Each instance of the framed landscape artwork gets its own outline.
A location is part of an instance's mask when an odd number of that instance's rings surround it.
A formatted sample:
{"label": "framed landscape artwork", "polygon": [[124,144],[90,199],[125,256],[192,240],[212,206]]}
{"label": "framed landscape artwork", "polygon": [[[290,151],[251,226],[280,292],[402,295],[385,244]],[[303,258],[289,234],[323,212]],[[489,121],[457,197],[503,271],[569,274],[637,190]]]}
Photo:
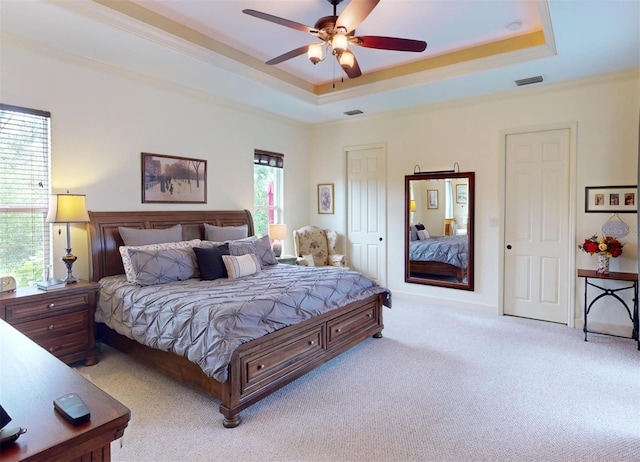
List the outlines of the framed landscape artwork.
{"label": "framed landscape artwork", "polygon": [[142,175],[142,203],[207,203],[207,160],[148,153],[141,153]]}
{"label": "framed landscape artwork", "polygon": [[585,213],[597,212],[614,213],[636,213],[638,210],[637,185],[631,185],[627,186],[607,186],[585,187]]}
{"label": "framed landscape artwork", "polygon": [[437,209],[438,207],[438,190],[427,190],[427,208],[430,209]]}

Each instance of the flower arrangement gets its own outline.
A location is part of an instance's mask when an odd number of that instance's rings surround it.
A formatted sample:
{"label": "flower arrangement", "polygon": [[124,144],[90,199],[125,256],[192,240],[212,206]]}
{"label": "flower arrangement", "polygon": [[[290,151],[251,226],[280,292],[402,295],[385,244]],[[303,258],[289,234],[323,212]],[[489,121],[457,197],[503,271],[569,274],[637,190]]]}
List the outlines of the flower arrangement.
{"label": "flower arrangement", "polygon": [[622,253],[624,244],[617,240],[617,239],[610,236],[604,236],[600,238],[596,235],[594,235],[589,238],[585,239],[584,243],[578,246],[583,251],[592,255],[595,253],[599,254],[603,254],[607,257],[619,257]]}

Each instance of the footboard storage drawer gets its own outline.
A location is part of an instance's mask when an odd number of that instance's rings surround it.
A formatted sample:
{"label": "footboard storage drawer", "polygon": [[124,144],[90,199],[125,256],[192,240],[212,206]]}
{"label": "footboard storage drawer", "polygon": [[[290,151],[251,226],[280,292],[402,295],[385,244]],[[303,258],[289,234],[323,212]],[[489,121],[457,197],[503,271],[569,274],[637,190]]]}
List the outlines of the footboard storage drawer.
{"label": "footboard storage drawer", "polygon": [[320,324],[288,338],[284,342],[276,344],[269,348],[249,354],[241,359],[242,373],[242,395],[245,395],[260,387],[264,382],[272,382],[278,378],[302,366],[317,357],[322,356],[325,349],[325,324]]}
{"label": "footboard storage drawer", "polygon": [[328,349],[333,348],[344,341],[348,341],[354,338],[360,332],[366,332],[371,328],[375,328],[379,323],[378,309],[375,304],[370,303],[355,311],[344,315],[328,322]]}

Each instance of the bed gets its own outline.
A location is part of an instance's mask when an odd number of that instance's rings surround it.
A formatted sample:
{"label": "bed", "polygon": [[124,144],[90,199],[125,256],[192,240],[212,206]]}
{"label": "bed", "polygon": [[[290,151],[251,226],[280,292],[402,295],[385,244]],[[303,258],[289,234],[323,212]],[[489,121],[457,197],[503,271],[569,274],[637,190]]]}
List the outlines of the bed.
{"label": "bed", "polygon": [[[248,337],[235,346],[224,351],[226,363],[189,360],[188,355],[175,345],[181,340],[164,342],[170,347],[163,346],[163,332],[141,340],[150,344],[139,343],[134,324],[131,332],[119,332],[116,324],[113,328],[107,325],[109,315],[96,313],[103,322],[97,322],[97,339],[178,380],[209,394],[220,402],[219,410],[223,416],[223,426],[229,428],[238,426],[241,421],[240,412],[282,387],[370,337],[381,338],[383,329],[382,306],[391,304],[390,293],[377,285],[317,309],[303,310],[302,320],[286,320],[268,324],[268,331]],[[89,212],[90,218],[91,278],[101,283],[98,299],[100,306],[118,290],[129,291],[134,289],[122,283],[123,265],[119,249],[123,242],[118,228],[159,229],[182,224],[182,240],[205,239],[204,223],[220,226],[248,226],[249,235],[253,235],[253,222],[249,210],[230,211],[104,212]],[[290,281],[283,284],[300,289],[304,282],[316,276],[313,268],[300,268],[280,264],[261,272],[261,280],[245,279],[246,287],[235,288],[241,294],[250,286],[269,287],[275,283],[265,278],[280,278],[280,274],[298,278],[295,284]],[[204,295],[206,282],[202,280],[203,288],[199,289],[197,279],[170,283],[180,287],[169,292],[182,291],[195,297],[202,291],[202,299],[215,298],[212,294]],[[344,283],[351,278],[357,278],[358,272],[332,268],[324,269]],[[160,286],[148,286],[139,300],[160,296]],[[156,305],[151,304],[139,310],[138,317],[151,317]],[[309,298],[318,298],[322,288],[306,289]],[[193,319],[183,320],[190,323],[197,319],[199,310],[191,308],[194,314]],[[195,339],[194,328],[190,326],[187,330]],[[237,310],[226,318],[236,319]],[[224,342],[238,341],[224,337]],[[169,352],[151,346],[164,347]],[[201,359],[210,355],[200,353]]]}
{"label": "bed", "polygon": [[418,274],[425,275],[443,277],[455,277],[458,282],[462,282],[466,276],[468,264],[468,235],[453,235],[451,236],[432,236],[422,240],[412,240],[409,244],[409,270],[412,277]]}

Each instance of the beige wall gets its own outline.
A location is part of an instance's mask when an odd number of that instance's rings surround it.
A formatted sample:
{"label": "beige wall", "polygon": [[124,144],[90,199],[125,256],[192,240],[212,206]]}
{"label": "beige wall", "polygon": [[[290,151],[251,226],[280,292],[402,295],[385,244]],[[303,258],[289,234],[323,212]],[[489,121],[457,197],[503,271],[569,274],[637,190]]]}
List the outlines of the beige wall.
{"label": "beige wall", "polygon": [[[69,191],[87,195],[88,210],[142,210],[253,209],[253,149],[257,148],[285,153],[285,218],[292,229],[308,223],[308,162],[309,130],[306,125],[255,111],[220,100],[212,100],[201,94],[191,93],[185,88],[169,87],[87,61],[59,54],[53,57],[28,49],[2,44],[0,100],[4,103],[50,111],[52,116],[52,184],[54,193]],[[208,183],[206,204],[142,204],[141,199],[141,152],[207,159]],[[71,244],[78,260],[74,266],[74,275],[85,278],[89,276],[88,247],[87,234],[83,225],[73,225]],[[54,274],[64,276],[64,266],[58,261],[66,246],[66,233],[58,234],[54,228]],[[285,253],[293,253],[293,241],[284,241]]]}
{"label": "beige wall", "polygon": [[[594,268],[595,259],[577,250],[577,244],[586,237],[599,232],[609,214],[584,214],[584,186],[636,184],[638,149],[638,112],[640,101],[638,69],[630,72],[552,86],[516,89],[512,92],[389,114],[320,125],[313,128],[313,156],[311,160],[311,190],[316,183],[331,182],[336,184],[336,215],[314,215],[314,194],[310,198],[311,222],[346,232],[346,196],[344,147],[380,142],[387,145],[387,205],[388,285],[394,293],[420,295],[438,304],[494,313],[499,313],[500,276],[498,259],[499,227],[491,227],[491,219],[500,217],[501,187],[502,134],[508,130],[548,126],[552,124],[577,124],[576,198],[576,268]],[[470,292],[404,283],[404,176],[413,172],[417,163],[424,170],[451,169],[457,161],[461,171],[476,171],[476,271],[475,292]],[[620,214],[634,232],[624,238],[626,245],[623,257],[612,260],[612,271],[637,271],[637,231],[635,214]],[[603,310],[600,320],[618,324],[630,324],[623,309],[613,308]],[[583,280],[576,280],[576,316],[581,317]]]}
{"label": "beige wall", "polygon": [[[575,245],[585,237],[597,232],[609,216],[584,213],[584,186],[636,184],[638,135],[639,81],[638,71],[557,85],[518,89],[512,92],[370,117],[364,117],[310,127],[174,86],[144,78],[80,58],[34,50],[18,44],[2,43],[2,65],[0,69],[0,100],[4,103],[47,110],[52,112],[53,192],[86,193],[89,210],[227,209],[252,208],[252,155],[254,147],[286,153],[285,218],[290,230],[311,223],[346,232],[346,196],[344,147],[384,142],[387,150],[387,284],[396,295],[411,294],[431,299],[434,303],[498,314],[500,280],[497,252],[500,233],[490,222],[500,216],[501,136],[505,131],[563,123],[577,123]],[[424,170],[449,169],[457,161],[462,171],[476,171],[476,290],[472,292],[404,284],[403,231],[404,175],[412,173],[417,163]],[[181,205],[141,204],[140,152],[148,152],[199,158],[208,160],[208,203],[204,205]],[[626,237],[625,255],[612,263],[612,270],[637,271],[637,231],[634,214],[625,214],[623,218],[636,232]],[[75,226],[72,235],[74,252],[79,258],[74,273],[81,277],[89,276],[87,234],[82,226]],[[336,214],[317,216],[316,185],[335,182]],[[629,323],[616,307],[602,313],[601,320],[617,324]],[[55,261],[63,254],[65,232],[54,235]],[[593,267],[595,259],[576,251],[576,267]],[[576,313],[579,318],[582,308],[582,281],[576,281]],[[286,240],[284,253],[293,253],[293,242]],[[57,276],[65,273],[59,261],[55,269]]]}

